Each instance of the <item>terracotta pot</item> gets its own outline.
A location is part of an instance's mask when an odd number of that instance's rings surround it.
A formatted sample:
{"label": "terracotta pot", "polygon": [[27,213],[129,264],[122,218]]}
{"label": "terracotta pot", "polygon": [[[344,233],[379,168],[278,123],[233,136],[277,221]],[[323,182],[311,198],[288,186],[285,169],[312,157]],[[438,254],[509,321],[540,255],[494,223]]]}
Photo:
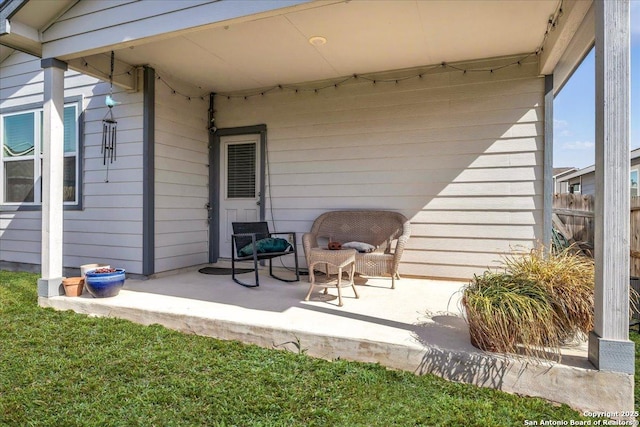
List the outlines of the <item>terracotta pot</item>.
{"label": "terracotta pot", "polygon": [[84,283],[84,279],[81,277],[71,277],[65,279],[64,278],[62,282],[65,290],[65,295],[71,297],[76,297],[81,295],[83,291]]}

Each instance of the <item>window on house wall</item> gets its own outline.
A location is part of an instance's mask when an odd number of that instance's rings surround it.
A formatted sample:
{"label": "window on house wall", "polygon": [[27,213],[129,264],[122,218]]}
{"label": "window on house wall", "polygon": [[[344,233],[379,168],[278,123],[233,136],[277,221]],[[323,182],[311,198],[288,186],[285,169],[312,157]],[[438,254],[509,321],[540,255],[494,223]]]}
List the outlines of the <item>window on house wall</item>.
{"label": "window on house wall", "polygon": [[631,197],[639,196],[638,191],[638,185],[639,173],[638,169],[632,169],[630,173],[630,189]]}
{"label": "window on house wall", "polygon": [[[0,115],[0,144],[2,148],[0,152],[0,204],[5,207],[16,206],[39,206],[42,201],[42,184],[41,180],[43,151],[43,108],[33,108],[27,110],[7,112]],[[64,159],[63,182],[63,198],[66,205],[77,205],[79,198],[79,181],[80,125],[80,109],[79,102],[65,104],[63,120],[64,128]]]}
{"label": "window on house wall", "polygon": [[569,193],[575,194],[579,194],[581,190],[580,189],[580,183],[574,183],[569,185]]}

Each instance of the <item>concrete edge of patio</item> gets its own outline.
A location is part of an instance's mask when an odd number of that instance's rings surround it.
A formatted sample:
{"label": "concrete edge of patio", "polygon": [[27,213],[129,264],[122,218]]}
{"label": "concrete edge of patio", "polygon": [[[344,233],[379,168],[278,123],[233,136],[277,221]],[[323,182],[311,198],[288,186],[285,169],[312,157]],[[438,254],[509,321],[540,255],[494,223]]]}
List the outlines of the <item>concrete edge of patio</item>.
{"label": "concrete edge of patio", "polygon": [[431,373],[449,380],[493,388],[521,395],[540,397],[556,402],[565,403],[578,410],[585,412],[613,412],[632,411],[634,407],[634,375],[600,371],[588,368],[547,362],[533,362],[523,359],[476,351],[461,351],[444,348],[417,341],[403,343],[380,341],[314,333],[305,330],[253,324],[249,321],[236,321],[206,318],[200,316],[174,312],[161,308],[149,310],[120,303],[115,304],[109,299],[71,298],[61,297],[39,298],[39,306],[103,317],[117,317],[145,325],[158,324],[178,331],[228,340],[234,340],[267,348],[277,348],[296,352],[303,351],[310,356],[330,360],[341,359],[375,363],[391,368],[422,374]]}

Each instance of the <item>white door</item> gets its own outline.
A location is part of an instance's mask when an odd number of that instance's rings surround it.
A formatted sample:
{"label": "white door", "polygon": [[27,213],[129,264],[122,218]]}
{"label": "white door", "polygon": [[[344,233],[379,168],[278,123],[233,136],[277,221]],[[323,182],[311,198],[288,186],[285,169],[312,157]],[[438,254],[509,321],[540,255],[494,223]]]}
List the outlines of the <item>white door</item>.
{"label": "white door", "polygon": [[231,258],[231,246],[232,222],[247,222],[260,220],[260,196],[259,192],[260,176],[260,135],[256,134],[227,136],[221,138],[221,150],[220,203],[220,258]]}

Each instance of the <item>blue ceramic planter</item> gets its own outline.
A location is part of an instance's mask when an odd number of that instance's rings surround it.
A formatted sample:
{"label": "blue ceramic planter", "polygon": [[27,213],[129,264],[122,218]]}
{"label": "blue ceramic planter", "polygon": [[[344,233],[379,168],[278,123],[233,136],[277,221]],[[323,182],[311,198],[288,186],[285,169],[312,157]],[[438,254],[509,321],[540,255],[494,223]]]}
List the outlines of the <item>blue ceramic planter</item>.
{"label": "blue ceramic planter", "polygon": [[125,269],[116,269],[116,271],[111,273],[96,273],[92,270],[86,273],[85,282],[85,286],[90,294],[94,297],[99,298],[112,297],[117,295],[124,285],[125,279]]}

